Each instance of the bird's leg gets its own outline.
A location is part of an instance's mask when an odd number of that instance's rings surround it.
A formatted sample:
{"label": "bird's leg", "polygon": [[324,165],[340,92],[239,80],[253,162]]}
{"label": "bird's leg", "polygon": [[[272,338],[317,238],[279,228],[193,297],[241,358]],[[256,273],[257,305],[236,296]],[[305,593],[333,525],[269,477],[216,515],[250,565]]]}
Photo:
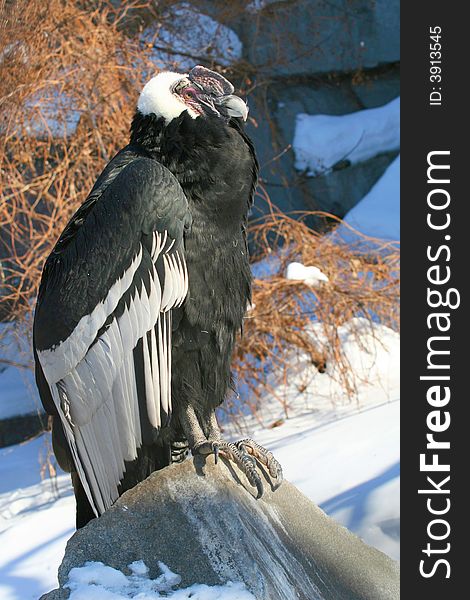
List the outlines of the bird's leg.
{"label": "bird's leg", "polygon": [[267,467],[270,475],[275,481],[274,490],[283,482],[282,469],[279,463],[269,451],[251,439],[245,439],[238,442],[228,442],[222,439],[214,411],[211,411],[209,418],[204,422],[204,431],[192,406],[188,406],[184,413],[179,417],[193,453],[206,455],[214,453],[216,463],[220,452],[227,459],[235,463],[246,476],[250,484],[257,488],[259,499],[263,493],[263,484],[257,469],[257,461]]}
{"label": "bird's leg", "polygon": [[218,443],[218,438],[209,441],[201,426],[198,418],[193,407],[191,405],[187,405],[184,409],[180,411],[179,420],[187,439],[193,454],[200,454],[207,455],[215,452],[214,444]]}

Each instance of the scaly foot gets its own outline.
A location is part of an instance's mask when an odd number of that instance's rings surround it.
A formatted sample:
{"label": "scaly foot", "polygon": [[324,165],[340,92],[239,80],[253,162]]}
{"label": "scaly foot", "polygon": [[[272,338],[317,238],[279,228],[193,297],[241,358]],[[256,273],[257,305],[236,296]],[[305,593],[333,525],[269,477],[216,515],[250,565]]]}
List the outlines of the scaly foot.
{"label": "scaly foot", "polygon": [[[214,411],[213,411],[203,419],[197,416],[193,407],[189,405],[180,413],[179,418],[193,454],[207,455],[214,454],[216,463],[220,452],[229,460],[235,463],[246,476],[250,484],[258,490],[257,499],[263,495],[263,484],[258,469],[259,465],[265,466],[274,482],[273,489],[277,489],[283,481],[282,467],[272,454],[272,453],[256,442],[249,438],[236,442],[228,442],[222,439]],[[203,430],[200,420],[205,424]]]}
{"label": "scaly foot", "polygon": [[257,469],[257,462],[266,467],[274,481],[273,490],[277,489],[281,484],[283,479],[282,468],[271,452],[251,439],[246,439],[236,442],[228,442],[220,439],[213,442],[205,441],[199,444],[192,450],[194,454],[208,455],[214,453],[216,464],[220,453],[230,461],[234,462],[245,475],[251,485],[257,489],[257,498],[262,497],[264,490],[262,480]]}
{"label": "scaly foot", "polygon": [[275,480],[274,489],[277,489],[281,484],[283,480],[283,472],[280,463],[276,460],[271,452],[250,438],[246,438],[237,442],[236,444],[239,449],[242,449],[257,460],[261,464],[267,468],[271,477]]}

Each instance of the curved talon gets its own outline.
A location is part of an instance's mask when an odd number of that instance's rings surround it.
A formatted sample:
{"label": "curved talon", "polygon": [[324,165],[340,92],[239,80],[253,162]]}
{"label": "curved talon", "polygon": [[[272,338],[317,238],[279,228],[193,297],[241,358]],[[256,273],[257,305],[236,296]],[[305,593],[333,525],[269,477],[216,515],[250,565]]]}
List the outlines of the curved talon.
{"label": "curved talon", "polygon": [[264,492],[264,489],[262,481],[258,474],[256,474],[257,476],[256,478],[255,485],[257,489],[257,495],[256,499],[260,499],[262,496]]}
{"label": "curved talon", "polygon": [[255,457],[250,454],[247,449],[243,443],[243,441],[239,442],[236,442],[235,445],[240,452],[242,453],[243,457],[245,460],[249,460],[256,469],[257,463]]}
{"label": "curved talon", "polygon": [[252,486],[256,487],[257,491],[257,500],[263,495],[264,491],[263,484],[261,478],[256,469],[256,462],[253,457],[252,457],[246,453],[242,455],[242,464],[243,470],[249,482]]}
{"label": "curved talon", "polygon": [[276,481],[273,487],[273,491],[277,490],[281,485],[283,481],[283,474],[282,469],[279,469],[277,475],[274,476]]}
{"label": "curved talon", "polygon": [[198,453],[206,455],[213,453],[217,465],[220,452],[229,460],[233,461],[245,475],[250,485],[256,488],[257,492],[256,500],[261,498],[264,492],[264,488],[261,476],[258,472],[258,463],[265,466],[274,482],[271,489],[276,490],[280,486],[283,480],[282,468],[278,461],[274,458],[273,454],[260,445],[250,439],[246,439],[233,443],[218,439],[217,441],[205,441],[196,445],[193,450],[193,454]]}
{"label": "curved talon", "polygon": [[272,488],[274,491],[279,488],[283,480],[283,474],[281,465],[274,457],[272,453],[262,446],[250,438],[246,438],[236,443],[237,448],[238,448],[256,464],[256,461],[268,468],[269,474],[274,481]]}

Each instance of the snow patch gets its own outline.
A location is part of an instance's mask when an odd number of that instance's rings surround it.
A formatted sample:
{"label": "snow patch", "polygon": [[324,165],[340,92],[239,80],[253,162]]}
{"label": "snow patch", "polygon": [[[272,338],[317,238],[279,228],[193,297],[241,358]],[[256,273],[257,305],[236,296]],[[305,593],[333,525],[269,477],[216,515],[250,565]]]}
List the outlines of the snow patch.
{"label": "snow patch", "polygon": [[137,600],[153,600],[161,598],[173,598],[177,600],[255,600],[254,596],[248,591],[243,583],[235,583],[228,581],[225,585],[215,586],[210,586],[203,584],[197,584],[177,590],[173,589],[181,583],[181,577],[172,571],[162,562],[158,563],[162,575],[152,580],[148,575],[148,568],[142,560],[130,564],[131,575],[127,576],[118,570],[99,562],[86,562],[84,566],[71,569],[66,586],[72,591],[68,600],[123,600],[131,598]]}
{"label": "snow patch", "polygon": [[[400,237],[400,155],[391,164],[380,179],[374,185],[364,198],[346,214],[344,221],[347,225],[368,236],[387,240],[398,241]],[[359,241],[356,233],[342,223],[335,231],[335,235],[343,242],[349,243]]]}
{"label": "snow patch", "polygon": [[23,327],[14,323],[0,323],[0,419],[5,419],[17,416],[43,412],[34,379],[34,374],[30,367],[32,361],[30,341],[28,337],[28,323]]}
{"label": "snow patch", "polygon": [[[231,29],[199,11],[191,4],[184,2],[172,5],[165,14],[163,19],[164,25],[159,28],[154,26],[148,27],[143,33],[142,39],[146,43],[150,43],[157,47],[154,52],[154,62],[166,68],[176,62],[180,68],[189,70],[202,59],[213,60],[226,67],[242,57],[242,43],[236,33]],[[165,48],[171,49],[171,54],[160,49]]]}
{"label": "snow patch", "polygon": [[250,13],[255,14],[262,11],[265,7],[278,2],[284,2],[287,0],[251,0],[246,6],[246,11]]}
{"label": "snow patch", "polygon": [[145,564],[143,560],[138,560],[140,561],[135,561],[132,563],[128,565],[130,570],[134,575],[141,576],[147,576],[149,572],[148,568]]}
{"label": "snow patch", "polygon": [[305,266],[301,263],[297,262],[293,262],[288,265],[286,271],[286,278],[292,280],[303,281],[308,284],[314,286],[318,286],[322,282],[328,282],[329,280],[327,276],[316,266]]}
{"label": "snow patch", "polygon": [[295,166],[298,170],[306,171],[309,176],[317,176],[328,172],[337,164],[345,160],[352,164],[364,161],[380,153],[397,150],[400,144],[399,130],[400,108],[400,99],[396,98],[382,107],[364,110],[341,116],[299,114],[297,116],[293,145],[296,159]]}

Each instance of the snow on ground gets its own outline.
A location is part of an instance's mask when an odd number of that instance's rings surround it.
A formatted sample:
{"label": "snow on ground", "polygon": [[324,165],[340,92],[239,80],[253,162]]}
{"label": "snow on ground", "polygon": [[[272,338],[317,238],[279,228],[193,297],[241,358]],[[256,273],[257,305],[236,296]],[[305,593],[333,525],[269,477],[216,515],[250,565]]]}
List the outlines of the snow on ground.
{"label": "snow on ground", "polygon": [[[351,365],[360,378],[357,399],[349,401],[338,382],[335,367],[330,365],[325,373],[319,374],[307,361],[287,383],[276,390],[276,396],[283,399],[288,406],[288,420],[281,402],[273,398],[268,401],[262,418],[267,424],[283,419],[283,424],[274,428],[262,428],[252,420],[244,425],[257,441],[271,449],[283,465],[285,477],[333,517],[359,535],[368,543],[398,559],[399,547],[399,335],[387,328],[379,325],[373,326],[361,319],[341,327],[340,338]],[[0,599],[5,600],[36,600],[44,592],[57,586],[56,573],[64,553],[66,541],[74,531],[74,500],[68,475],[60,473],[54,488],[50,479],[40,480],[40,455],[47,452],[50,436],[44,435],[30,442],[0,450]],[[229,599],[216,589],[191,590],[199,600]],[[188,590],[179,590],[173,597],[186,599]],[[105,596],[104,592],[95,598],[124,598],[133,596]],[[361,343],[357,341],[354,332],[359,328],[362,332]]]}
{"label": "snow on ground", "polygon": [[[357,378],[357,396],[352,402],[345,394],[338,378],[338,367],[328,362],[326,373],[319,373],[308,358],[299,364],[297,374],[291,376],[288,382],[275,388],[275,394],[265,401],[257,416],[266,427],[256,427],[250,418],[241,425],[243,435],[249,434],[260,443],[274,452],[284,469],[285,477],[330,515],[366,541],[394,558],[399,559],[399,532],[400,518],[399,495],[399,409],[400,389],[399,334],[384,326],[370,323],[365,319],[356,318],[339,328],[339,335],[345,356]],[[309,325],[319,335],[321,323],[313,323]],[[283,423],[280,427],[269,428],[276,423]]]}
{"label": "snow on ground", "polygon": [[33,371],[27,366],[31,358],[31,353],[28,338],[21,329],[15,328],[14,323],[0,323],[0,419],[35,413],[40,409],[40,403],[34,379]]}
{"label": "snow on ground", "polygon": [[[236,33],[231,29],[209,17],[187,2],[180,2],[171,6],[164,15],[164,24],[159,28],[152,26],[145,30],[142,37],[144,42],[155,44],[154,60],[156,64],[164,66],[177,62],[180,69],[190,69],[195,65],[195,56],[205,60],[214,60],[223,65],[228,65],[242,57],[242,44]],[[171,53],[164,52],[161,48],[171,48]]]}
{"label": "snow on ground", "polygon": [[[398,156],[362,200],[348,212],[344,218],[346,224],[368,236],[394,241],[400,239],[400,156]],[[357,240],[357,235],[342,223],[334,232],[343,242],[349,243]]]}
{"label": "snow on ground", "polygon": [[36,413],[39,408],[38,399],[34,380],[34,376],[31,370],[4,365],[0,364],[0,419],[5,419],[11,417]]}
{"label": "snow on ground", "polygon": [[42,436],[30,442],[5,448],[0,450],[0,599],[5,600],[37,600],[41,594],[56,586],[57,569],[65,550],[65,544],[74,531],[74,500],[69,476],[63,473],[57,478],[55,487],[50,479],[42,481],[40,473],[41,463],[50,442],[49,436]]}
{"label": "snow on ground", "polygon": [[148,569],[144,562],[140,560],[128,565],[132,575],[127,576],[118,570],[99,562],[87,562],[83,567],[73,568],[70,572],[67,587],[72,591],[69,600],[124,600],[130,598],[138,598],[142,600],[152,600],[162,598],[172,598],[179,600],[256,600],[254,596],[246,590],[245,584],[229,582],[221,586],[210,586],[203,584],[196,584],[183,589],[172,589],[180,585],[181,577],[170,570],[163,562],[159,562],[159,566],[162,573],[157,579],[151,580],[148,575]]}
{"label": "snow on ground", "polygon": [[400,143],[399,125],[400,111],[400,99],[396,98],[382,107],[358,111],[354,113],[339,116],[298,114],[297,118],[293,144],[296,160],[295,167],[311,176],[319,175],[330,171],[337,163],[346,160],[353,164],[366,160],[378,154],[389,151],[398,150]]}

